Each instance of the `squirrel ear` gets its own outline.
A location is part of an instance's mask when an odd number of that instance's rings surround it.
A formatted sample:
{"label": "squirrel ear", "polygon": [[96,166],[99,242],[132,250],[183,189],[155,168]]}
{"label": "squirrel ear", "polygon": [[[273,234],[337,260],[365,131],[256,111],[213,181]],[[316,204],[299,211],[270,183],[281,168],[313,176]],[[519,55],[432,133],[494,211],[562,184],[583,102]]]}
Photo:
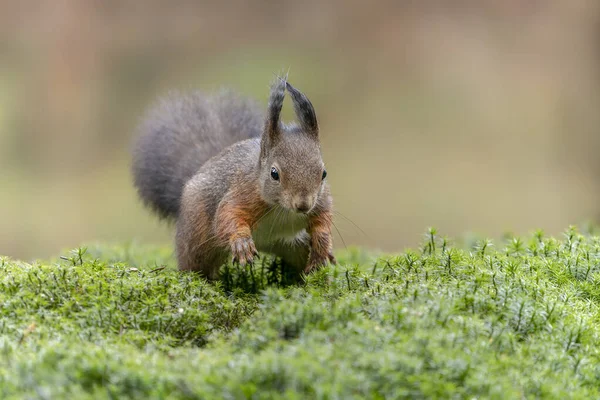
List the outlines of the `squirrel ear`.
{"label": "squirrel ear", "polygon": [[267,110],[266,120],[264,130],[261,141],[261,154],[265,155],[268,149],[274,145],[281,135],[280,120],[280,114],[282,109],[285,93],[286,82],[284,78],[277,77],[271,86],[271,90]]}
{"label": "squirrel ear", "polygon": [[308,134],[316,139],[318,139],[319,128],[315,111],[311,102],[304,94],[292,86],[290,83],[286,82],[286,87],[292,98],[296,115],[300,123],[302,129]]}

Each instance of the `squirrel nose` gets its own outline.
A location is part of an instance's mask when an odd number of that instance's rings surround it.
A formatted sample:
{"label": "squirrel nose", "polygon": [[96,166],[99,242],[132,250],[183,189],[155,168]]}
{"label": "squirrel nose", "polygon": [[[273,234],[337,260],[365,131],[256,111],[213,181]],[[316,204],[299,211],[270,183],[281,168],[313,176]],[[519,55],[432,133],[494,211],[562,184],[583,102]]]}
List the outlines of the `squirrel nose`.
{"label": "squirrel nose", "polygon": [[304,213],[307,213],[310,209],[311,208],[307,202],[304,201],[299,203],[296,206],[297,211]]}

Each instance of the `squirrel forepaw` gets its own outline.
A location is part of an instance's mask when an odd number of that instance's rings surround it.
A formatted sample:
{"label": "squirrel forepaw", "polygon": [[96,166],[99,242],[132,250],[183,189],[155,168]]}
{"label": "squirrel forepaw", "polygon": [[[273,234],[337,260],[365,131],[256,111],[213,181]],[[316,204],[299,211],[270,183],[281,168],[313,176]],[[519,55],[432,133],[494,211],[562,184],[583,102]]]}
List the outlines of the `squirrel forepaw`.
{"label": "squirrel forepaw", "polygon": [[252,264],[256,256],[258,256],[258,252],[252,239],[253,238],[246,238],[242,237],[234,240],[231,245],[232,259],[233,263],[239,264],[240,266],[244,266],[247,264]]}
{"label": "squirrel forepaw", "polygon": [[334,265],[338,263],[332,252],[329,252],[326,256],[322,256],[310,257],[307,265],[304,271],[305,274],[309,274],[321,268],[326,266],[328,262]]}

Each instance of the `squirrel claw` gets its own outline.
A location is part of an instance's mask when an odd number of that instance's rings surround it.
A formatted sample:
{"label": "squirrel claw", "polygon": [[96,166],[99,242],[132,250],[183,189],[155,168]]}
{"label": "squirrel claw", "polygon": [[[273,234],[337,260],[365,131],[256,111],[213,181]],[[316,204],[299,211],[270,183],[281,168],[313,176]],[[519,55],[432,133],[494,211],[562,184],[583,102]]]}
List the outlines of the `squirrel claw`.
{"label": "squirrel claw", "polygon": [[328,254],[328,258],[329,262],[333,265],[336,265],[337,263],[337,261],[334,255],[332,254],[334,253],[330,253]]}
{"label": "squirrel claw", "polygon": [[317,257],[313,258],[311,257],[307,266],[304,270],[305,275],[310,273],[319,269],[327,265],[328,262],[333,265],[337,264],[337,261],[332,253],[328,253],[326,257]]}
{"label": "squirrel claw", "polygon": [[241,266],[245,266],[247,264],[253,264],[254,258],[258,256],[258,252],[252,239],[250,238],[238,238],[233,241],[231,245],[232,258],[232,262]]}

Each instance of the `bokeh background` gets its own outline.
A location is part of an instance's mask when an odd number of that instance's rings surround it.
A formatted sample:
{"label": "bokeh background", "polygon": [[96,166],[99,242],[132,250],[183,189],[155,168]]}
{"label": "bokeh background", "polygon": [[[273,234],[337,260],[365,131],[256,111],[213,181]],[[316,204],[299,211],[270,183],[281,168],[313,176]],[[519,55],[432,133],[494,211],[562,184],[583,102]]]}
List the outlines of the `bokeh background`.
{"label": "bokeh background", "polygon": [[[89,241],[169,243],[173,227],[157,221],[136,199],[129,174],[129,148],[134,129],[146,107],[171,88],[196,88],[212,91],[225,84],[265,103],[273,73],[290,69],[290,81],[310,96],[320,117],[324,153],[338,210],[364,231],[341,217],[336,221],[346,243],[393,250],[416,245],[429,225],[443,233],[458,237],[469,231],[496,238],[506,232],[523,233],[539,228],[556,234],[569,225],[595,219],[600,213],[600,3],[596,0],[446,0],[398,1],[315,0],[205,1],[0,1],[0,254],[29,259],[48,256]],[[293,118],[289,106],[284,117]]]}

